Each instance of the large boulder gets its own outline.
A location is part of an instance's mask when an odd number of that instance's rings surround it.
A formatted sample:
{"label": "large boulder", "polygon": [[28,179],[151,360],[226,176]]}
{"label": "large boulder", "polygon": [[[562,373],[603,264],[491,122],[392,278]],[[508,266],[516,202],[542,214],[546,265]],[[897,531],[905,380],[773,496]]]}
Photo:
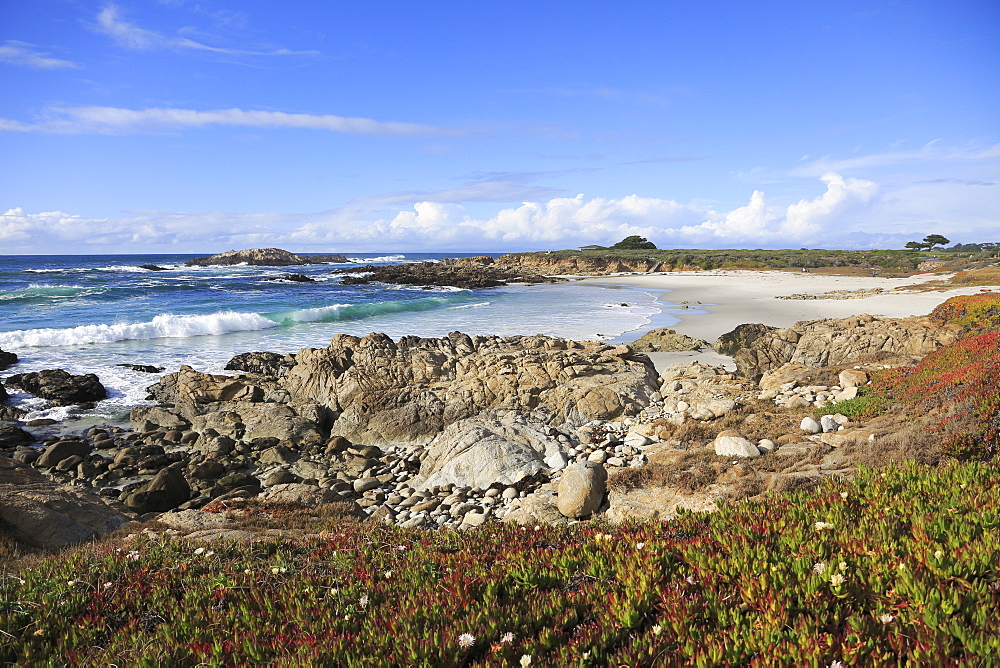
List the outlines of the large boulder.
{"label": "large boulder", "polygon": [[59,486],[31,469],[12,468],[4,463],[9,461],[0,457],[0,522],[18,539],[30,545],[46,549],[55,549],[96,538],[103,534],[116,530],[128,522],[128,518],[106,504],[99,498],[77,487]]}
{"label": "large boulder", "polygon": [[563,473],[559,484],[557,506],[560,513],[566,517],[577,518],[590,515],[600,508],[607,490],[607,472],[602,464],[587,461],[575,464],[566,469]]}
{"label": "large boulder", "polygon": [[418,475],[410,484],[419,490],[445,484],[452,484],[458,487],[487,488],[494,483],[510,485],[551,470],[544,460],[559,452],[558,441],[547,436],[548,428],[544,425],[526,421],[514,412],[496,417],[481,416],[465,419],[451,424],[429,444]]}
{"label": "large boulder", "polygon": [[840,366],[877,362],[912,362],[939,348],[956,340],[961,328],[957,324],[937,322],[929,317],[878,318],[868,314],[846,318],[798,322],[790,328],[778,328],[757,324],[745,324],[720,337],[715,345],[718,352],[734,357],[739,374],[754,379],[788,362],[817,367]]}
{"label": "large boulder", "polygon": [[93,402],[106,398],[107,393],[96,374],[72,375],[61,369],[53,369],[14,375],[5,380],[8,386],[16,387],[47,400],[58,407]]}
{"label": "large boulder", "polygon": [[74,456],[83,457],[91,453],[92,447],[90,444],[82,440],[71,439],[58,441],[48,446],[39,458],[35,464],[40,468],[54,467],[64,460]]}
{"label": "large boulder", "polygon": [[191,489],[180,468],[174,467],[169,467],[162,470],[148,483],[135,492],[126,497],[125,504],[131,509],[140,514],[151,512],[163,512],[174,509],[191,498]]}

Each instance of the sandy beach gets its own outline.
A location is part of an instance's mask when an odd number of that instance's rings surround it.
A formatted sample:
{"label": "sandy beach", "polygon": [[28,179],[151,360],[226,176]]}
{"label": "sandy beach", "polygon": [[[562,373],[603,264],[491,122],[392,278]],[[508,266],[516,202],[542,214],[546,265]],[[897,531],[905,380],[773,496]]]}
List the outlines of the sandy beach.
{"label": "sandy beach", "polygon": [[[864,276],[844,276],[794,272],[713,270],[706,271],[644,275],[638,274],[585,278],[585,282],[606,285],[625,285],[661,292],[660,300],[690,307],[690,314],[672,311],[682,322],[669,326],[680,333],[712,342],[721,335],[744,323],[759,323],[784,327],[799,321],[867,314],[888,317],[902,317],[927,314],[936,306],[952,296],[978,293],[982,288],[972,287],[930,292],[898,291],[851,299],[780,299],[776,297],[798,294],[818,295],[832,291],[881,289],[886,291],[948,277],[943,275],[927,274],[903,278],[887,278]],[[673,363],[694,361],[731,366],[731,359],[711,352],[696,353],[658,353],[651,355],[658,367]]]}

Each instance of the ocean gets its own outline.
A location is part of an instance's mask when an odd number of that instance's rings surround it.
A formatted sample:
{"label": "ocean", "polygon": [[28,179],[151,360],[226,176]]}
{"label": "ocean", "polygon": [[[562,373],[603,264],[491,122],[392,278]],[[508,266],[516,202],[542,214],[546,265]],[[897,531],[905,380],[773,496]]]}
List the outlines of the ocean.
{"label": "ocean", "polygon": [[[460,331],[470,334],[528,335],[541,334],[580,340],[624,341],[635,338],[655,320],[657,326],[671,326],[670,305],[649,292],[633,288],[575,283],[509,286],[482,290],[376,285],[342,285],[332,270],[371,264],[398,264],[443,259],[457,254],[349,254],[350,263],[283,267],[185,267],[183,263],[197,255],[0,256],[0,349],[15,352],[21,361],[0,374],[0,378],[23,372],[60,368],[74,374],[97,373],[110,396],[90,410],[45,407],[44,402],[8,387],[12,403],[30,411],[26,419],[47,418],[94,423],[122,424],[130,407],[146,403],[146,387],[184,363],[204,372],[220,373],[231,357],[249,351],[295,352],[302,348],[325,347],[336,332],[360,336],[380,331],[394,338],[406,335],[429,337]],[[266,280],[297,272],[315,279],[313,283]],[[161,374],[142,373],[119,364],[151,365],[165,369]],[[140,268],[144,263],[165,268],[163,272]]]}

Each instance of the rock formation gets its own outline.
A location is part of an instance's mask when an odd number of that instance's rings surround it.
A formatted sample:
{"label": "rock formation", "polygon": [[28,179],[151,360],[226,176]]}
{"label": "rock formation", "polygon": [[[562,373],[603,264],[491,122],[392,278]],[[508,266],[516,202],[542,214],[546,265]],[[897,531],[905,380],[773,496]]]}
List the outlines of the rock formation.
{"label": "rock formation", "polygon": [[72,375],[61,369],[54,369],[13,375],[6,380],[7,386],[16,387],[49,401],[55,406],[65,406],[93,402],[107,397],[106,390],[95,374]]}
{"label": "rock formation", "polygon": [[753,379],[788,362],[817,367],[880,362],[913,361],[957,339],[959,328],[955,325],[941,325],[926,317],[896,318],[878,318],[867,314],[843,319],[830,319],[799,322],[788,328],[779,328],[758,324],[744,324],[719,337],[715,347],[719,353],[735,358],[739,374]]}
{"label": "rock formation", "polygon": [[502,267],[496,264],[494,258],[487,256],[469,258],[447,259],[437,262],[427,262],[412,264],[381,266],[370,265],[340,270],[340,273],[351,273],[341,280],[343,285],[364,284],[375,282],[406,285],[458,287],[464,289],[479,289],[496,287],[514,283],[549,283],[564,280],[548,277],[535,269]]}
{"label": "rock formation", "polygon": [[[301,350],[285,377],[239,376],[213,376],[185,367],[150,388],[152,398],[173,406],[170,412],[200,431],[208,427],[244,439],[267,436],[285,439],[319,439],[328,432],[362,444],[426,443],[452,423],[487,410],[517,410],[543,412],[551,424],[570,423],[580,425],[594,419],[606,419],[637,412],[656,388],[655,371],[646,357],[634,355],[626,346],[574,342],[542,336],[526,337],[468,336],[457,332],[443,338],[404,337],[397,342],[379,333],[361,338],[337,334],[328,348]],[[148,419],[146,411],[137,408],[133,420]],[[259,369],[281,372],[272,362]]]}
{"label": "rock formation", "polygon": [[347,257],[340,255],[302,256],[283,250],[274,248],[263,248],[265,249],[232,250],[207,257],[196,258],[186,262],[184,266],[220,266],[242,264],[254,266],[292,266],[329,263],[342,263],[347,262]]}
{"label": "rock formation", "polygon": [[679,334],[674,329],[662,328],[649,331],[633,343],[628,344],[633,351],[646,353],[651,352],[694,351],[712,346],[706,341]]}
{"label": "rock formation", "polygon": [[6,351],[0,349],[0,370],[3,370],[14,364],[18,361],[18,357],[15,353]]}
{"label": "rock formation", "polygon": [[21,541],[40,548],[53,549],[92,539],[123,526],[129,519],[104,503],[98,498],[79,488],[57,485],[31,469],[18,467],[9,459],[0,456],[0,522]]}

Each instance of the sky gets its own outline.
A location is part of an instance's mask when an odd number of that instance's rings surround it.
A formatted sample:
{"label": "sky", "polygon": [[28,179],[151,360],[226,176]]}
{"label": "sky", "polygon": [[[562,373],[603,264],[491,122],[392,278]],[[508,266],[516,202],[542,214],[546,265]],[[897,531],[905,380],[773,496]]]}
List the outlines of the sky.
{"label": "sky", "polygon": [[1000,4],[996,0],[723,2],[547,0],[230,2],[211,0],[0,0],[0,254],[198,253],[271,246],[299,252],[497,252],[607,245],[636,233],[664,248],[899,248],[928,234],[943,234],[953,242],[1000,241]]}

